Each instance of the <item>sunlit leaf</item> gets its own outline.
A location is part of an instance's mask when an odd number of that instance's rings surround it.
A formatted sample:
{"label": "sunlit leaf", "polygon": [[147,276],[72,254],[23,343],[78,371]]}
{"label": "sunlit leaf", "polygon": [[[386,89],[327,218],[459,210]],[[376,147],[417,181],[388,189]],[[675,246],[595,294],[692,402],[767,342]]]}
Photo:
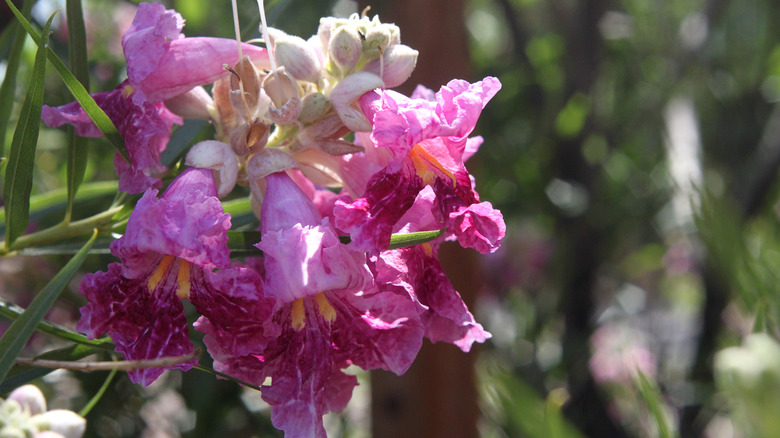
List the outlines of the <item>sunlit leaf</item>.
{"label": "sunlit leaf", "polygon": [[[89,73],[87,61],[87,52],[86,35],[81,0],[67,0],[66,11],[68,30],[69,54],[70,67],[75,78],[88,90],[89,86]],[[68,200],[66,212],[66,221],[70,220],[75,195],[82,181],[86,170],[88,151],[88,139],[76,135],[74,128],[69,126],[67,130],[69,139],[68,148],[67,178]]]}
{"label": "sunlit leaf", "polygon": [[[127,159],[127,153],[122,139],[113,123],[105,113],[97,104],[89,93],[85,88],[74,76],[61,60],[51,49],[47,48],[46,53],[49,61],[62,79],[64,83],[82,107],[86,113],[115,149]],[[39,43],[41,36],[33,29],[28,20],[24,18],[10,0],[6,0],[6,3],[24,28],[37,44]]]}
{"label": "sunlit leaf", "polygon": [[39,42],[30,82],[13,138],[4,180],[4,206],[6,214],[6,235],[5,243],[8,248],[26,229],[29,219],[30,194],[32,189],[33,169],[43,103],[44,85],[46,62],[46,53],[50,28],[54,15],[48,19],[44,28],[44,37]]}
{"label": "sunlit leaf", "polygon": [[[15,100],[16,82],[16,78],[20,64],[22,51],[26,37],[26,33],[21,25],[17,23],[10,23],[9,28],[13,36],[13,42],[7,60],[4,79],[2,85],[0,85],[0,156],[4,156],[5,152],[5,141],[8,126]],[[28,17],[34,0],[26,0],[23,7],[23,15]]]}

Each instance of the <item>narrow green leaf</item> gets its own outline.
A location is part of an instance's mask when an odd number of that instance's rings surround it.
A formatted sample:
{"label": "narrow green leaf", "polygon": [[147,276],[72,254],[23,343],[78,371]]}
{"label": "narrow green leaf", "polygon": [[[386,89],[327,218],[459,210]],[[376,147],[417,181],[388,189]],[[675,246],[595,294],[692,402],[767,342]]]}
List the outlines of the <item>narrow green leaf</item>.
{"label": "narrow green leaf", "polygon": [[[115,345],[107,338],[102,338],[91,340],[84,335],[69,330],[63,327],[41,319],[36,326],[36,330],[40,332],[59,339],[89,346],[104,350],[111,351],[115,351]],[[0,316],[4,317],[10,321],[14,321],[22,316],[25,309],[0,297]]]}
{"label": "narrow green leaf", "polygon": [[83,247],[54,277],[36,296],[25,312],[17,319],[11,325],[0,339],[0,380],[4,380],[14,361],[45,314],[49,310],[83,262],[97,236],[97,229],[92,236]]}
{"label": "narrow green leaf", "polygon": [[[20,64],[22,51],[26,37],[26,33],[21,25],[17,23],[13,23],[8,27],[13,30],[13,42],[8,56],[4,80],[0,88],[0,156],[4,156],[5,152],[6,134],[15,100],[16,82],[16,78]],[[34,0],[26,0],[23,6],[23,15],[28,17]]]}
{"label": "narrow green leaf", "polygon": [[642,373],[641,370],[637,370],[636,385],[639,390],[641,395],[645,401],[656,424],[658,429],[658,434],[659,438],[677,438],[677,435],[669,425],[669,418],[665,411],[666,407],[662,400],[659,388]]}
{"label": "narrow green leaf", "polygon": [[29,200],[32,187],[33,169],[43,103],[43,99],[46,59],[46,52],[51,22],[56,12],[46,22],[44,29],[45,38],[40,39],[29,86],[14,134],[4,181],[4,197],[6,217],[6,248],[10,246],[24,231],[29,221]]}
{"label": "narrow green leaf", "polygon": [[[0,385],[0,394],[5,393],[17,387],[55,371],[53,368],[43,368],[26,366],[14,365]],[[76,361],[93,354],[102,351],[90,346],[82,345],[77,344],[44,353],[35,357],[37,359],[67,361]]]}
{"label": "narrow green leaf", "polygon": [[115,367],[109,374],[101,387],[98,391],[83,408],[79,411],[78,415],[81,417],[86,417],[86,416],[103,396],[114,378],[117,372]]}
{"label": "narrow green leaf", "polygon": [[[89,72],[87,60],[87,52],[86,35],[81,0],[67,0],[66,10],[68,30],[70,67],[76,79],[88,90],[89,86]],[[69,139],[68,148],[67,183],[68,199],[65,222],[70,221],[75,195],[82,181],[86,170],[88,151],[88,143],[87,139],[76,135],[74,128],[69,126],[67,130]]]}
{"label": "narrow green leaf", "polygon": [[[118,133],[117,129],[111,120],[97,104],[89,93],[85,88],[74,76],[59,57],[48,47],[46,53],[49,61],[56,70],[66,86],[85,111],[86,113],[114,148],[127,160],[127,154],[122,137]],[[41,37],[32,27],[29,22],[18,10],[10,0],[4,0],[16,17],[18,21],[38,45]]]}
{"label": "narrow green leaf", "polygon": [[444,234],[445,230],[442,229],[438,230],[399,234],[392,234],[389,249],[395,249],[412,246],[428,242],[434,240]]}

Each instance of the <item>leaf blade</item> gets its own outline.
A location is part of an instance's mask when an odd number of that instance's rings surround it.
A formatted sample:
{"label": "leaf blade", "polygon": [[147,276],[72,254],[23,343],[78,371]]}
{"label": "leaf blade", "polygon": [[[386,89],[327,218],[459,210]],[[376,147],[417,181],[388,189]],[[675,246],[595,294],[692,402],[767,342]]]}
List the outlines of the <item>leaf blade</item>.
{"label": "leaf blade", "polygon": [[35,297],[25,312],[17,319],[11,325],[0,339],[0,381],[4,380],[9,371],[13,365],[15,359],[21,351],[43,317],[59,296],[84,260],[98,235],[96,229],[92,236],[77,254],[73,257]]}
{"label": "leaf blade", "polygon": [[[68,30],[70,67],[76,79],[87,89],[89,88],[89,73],[87,59],[86,32],[83,15],[81,0],[67,0],[66,11]],[[68,195],[65,222],[70,221],[75,195],[83,180],[86,170],[88,151],[88,143],[87,139],[76,135],[73,127],[68,127],[68,134],[69,139],[68,146],[67,183]]]}
{"label": "leaf blade", "polygon": [[33,171],[43,100],[48,35],[54,14],[48,20],[44,28],[45,37],[39,40],[29,87],[25,98],[14,134],[4,181],[4,197],[6,217],[6,236],[5,243],[8,248],[26,229],[29,219],[30,196],[32,189]]}

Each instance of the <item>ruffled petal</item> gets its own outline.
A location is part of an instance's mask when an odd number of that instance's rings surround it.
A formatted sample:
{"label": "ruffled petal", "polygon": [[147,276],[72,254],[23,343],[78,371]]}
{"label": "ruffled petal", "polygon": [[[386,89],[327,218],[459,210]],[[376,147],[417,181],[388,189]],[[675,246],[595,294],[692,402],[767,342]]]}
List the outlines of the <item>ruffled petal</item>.
{"label": "ruffled petal", "polygon": [[[133,87],[126,81],[111,91],[92,95],[99,107],[104,110],[124,139],[129,161],[117,154],[114,161],[120,180],[118,189],[130,193],[140,193],[150,187],[158,187],[162,184],[157,176],[167,169],[160,163],[160,157],[168,142],[173,124],[182,124],[182,119],[168,110],[162,103],[154,104],[144,100],[134,99],[135,93]],[[101,137],[101,133],[77,101],[56,108],[45,106],[42,111],[42,120],[47,126],[56,127],[68,124],[74,127],[76,134],[88,137]]]}
{"label": "ruffled petal", "polygon": [[474,342],[483,342],[491,336],[474,318],[458,293],[454,288],[441,267],[434,250],[431,246],[424,244],[413,247],[383,252],[376,258],[376,281],[381,289],[390,290],[403,290],[419,307],[422,322],[425,328],[425,336],[434,342],[443,341],[453,343],[467,353]]}
{"label": "ruffled petal", "polygon": [[111,245],[112,253],[134,268],[133,261],[138,253],[152,253],[169,255],[181,258],[207,270],[228,266],[230,252],[227,246],[227,231],[230,227],[230,215],[225,213],[219,200],[216,196],[216,186],[211,171],[206,169],[189,168],[173,181],[161,198],[157,198],[157,189],[147,191],[139,201],[129,219],[126,233]]}
{"label": "ruffled petal", "polygon": [[[190,341],[182,304],[175,294],[159,290],[151,294],[147,288],[147,276],[134,280],[122,276],[122,266],[116,262],[109,266],[108,272],[99,272],[85,275],[80,286],[80,291],[87,299],[89,303],[81,309],[82,316],[76,328],[92,339],[108,333],[116,345],[116,350],[129,360],[145,360],[184,355],[193,353],[193,347]],[[197,363],[196,359],[187,362],[163,368],[149,368],[129,371],[130,380],[145,386],[156,380],[165,369],[177,369],[188,370]]]}
{"label": "ruffled petal", "polygon": [[406,172],[387,173],[383,171],[377,174],[370,180],[364,196],[350,203],[342,201],[337,201],[334,210],[336,221],[336,227],[350,233],[352,245],[358,250],[373,253],[388,249],[392,232],[396,223],[412,205],[417,194],[424,186],[423,181],[415,175],[410,175]]}

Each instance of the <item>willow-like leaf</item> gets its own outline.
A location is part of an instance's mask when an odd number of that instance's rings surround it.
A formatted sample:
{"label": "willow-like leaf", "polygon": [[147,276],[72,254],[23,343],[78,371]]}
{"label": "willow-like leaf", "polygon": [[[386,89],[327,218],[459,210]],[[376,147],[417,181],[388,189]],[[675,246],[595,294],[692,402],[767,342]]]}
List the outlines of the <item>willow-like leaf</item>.
{"label": "willow-like leaf", "polygon": [[[5,393],[17,387],[55,371],[54,369],[14,365],[0,384],[0,393]],[[44,353],[36,357],[35,359],[69,361],[76,361],[84,358],[90,355],[101,352],[102,350],[86,345],[75,344],[73,345]]]}
{"label": "willow-like leaf", "polygon": [[[127,160],[127,154],[123,140],[112,121],[97,104],[89,93],[85,88],[74,76],[59,57],[50,49],[47,48],[46,53],[49,61],[55,69],[69,90],[85,111],[85,112],[95,124],[114,148]],[[38,45],[41,37],[33,28],[29,22],[18,10],[10,0],[4,0],[16,17],[18,21]]]}
{"label": "willow-like leaf", "polygon": [[8,248],[26,229],[29,219],[30,196],[32,188],[33,171],[43,100],[47,45],[53,14],[46,23],[44,29],[44,36],[39,41],[28,91],[22,106],[20,116],[14,134],[4,181],[4,206],[6,214],[6,236],[5,243]]}
{"label": "willow-like leaf", "polygon": [[68,284],[77,270],[83,262],[97,236],[97,229],[92,236],[82,248],[52,279],[35,297],[30,305],[20,317],[14,321],[0,339],[0,380],[4,379],[11,368],[15,359],[21,351],[39,323]]}
{"label": "willow-like leaf", "polygon": [[[23,27],[17,23],[11,23],[10,28],[13,35],[13,42],[10,49],[7,61],[4,79],[2,85],[0,85],[0,156],[5,156],[5,144],[7,129],[14,105],[16,86],[16,79],[20,64],[22,51],[26,37],[26,33]],[[23,15],[28,17],[34,0],[25,0],[23,7]]]}
{"label": "willow-like leaf", "polygon": [[429,242],[436,239],[445,233],[445,229],[440,230],[426,231],[420,232],[397,234],[392,234],[389,249],[397,249],[416,245]]}
{"label": "willow-like leaf", "polygon": [[[102,338],[91,340],[84,335],[74,332],[56,324],[41,319],[36,326],[36,330],[40,332],[61,340],[72,342],[108,351],[115,351],[115,345],[107,338]],[[25,309],[0,297],[0,315],[11,321],[15,321],[24,314]]]}
{"label": "willow-like leaf", "polygon": [[[70,68],[75,78],[88,90],[89,86],[89,71],[87,61],[87,52],[86,35],[81,0],[67,0],[66,11],[68,30]],[[86,169],[88,153],[88,140],[83,137],[77,136],[73,127],[69,126],[67,130],[69,140],[68,144],[67,183],[68,196],[65,223],[70,221],[75,195],[82,182]]]}

